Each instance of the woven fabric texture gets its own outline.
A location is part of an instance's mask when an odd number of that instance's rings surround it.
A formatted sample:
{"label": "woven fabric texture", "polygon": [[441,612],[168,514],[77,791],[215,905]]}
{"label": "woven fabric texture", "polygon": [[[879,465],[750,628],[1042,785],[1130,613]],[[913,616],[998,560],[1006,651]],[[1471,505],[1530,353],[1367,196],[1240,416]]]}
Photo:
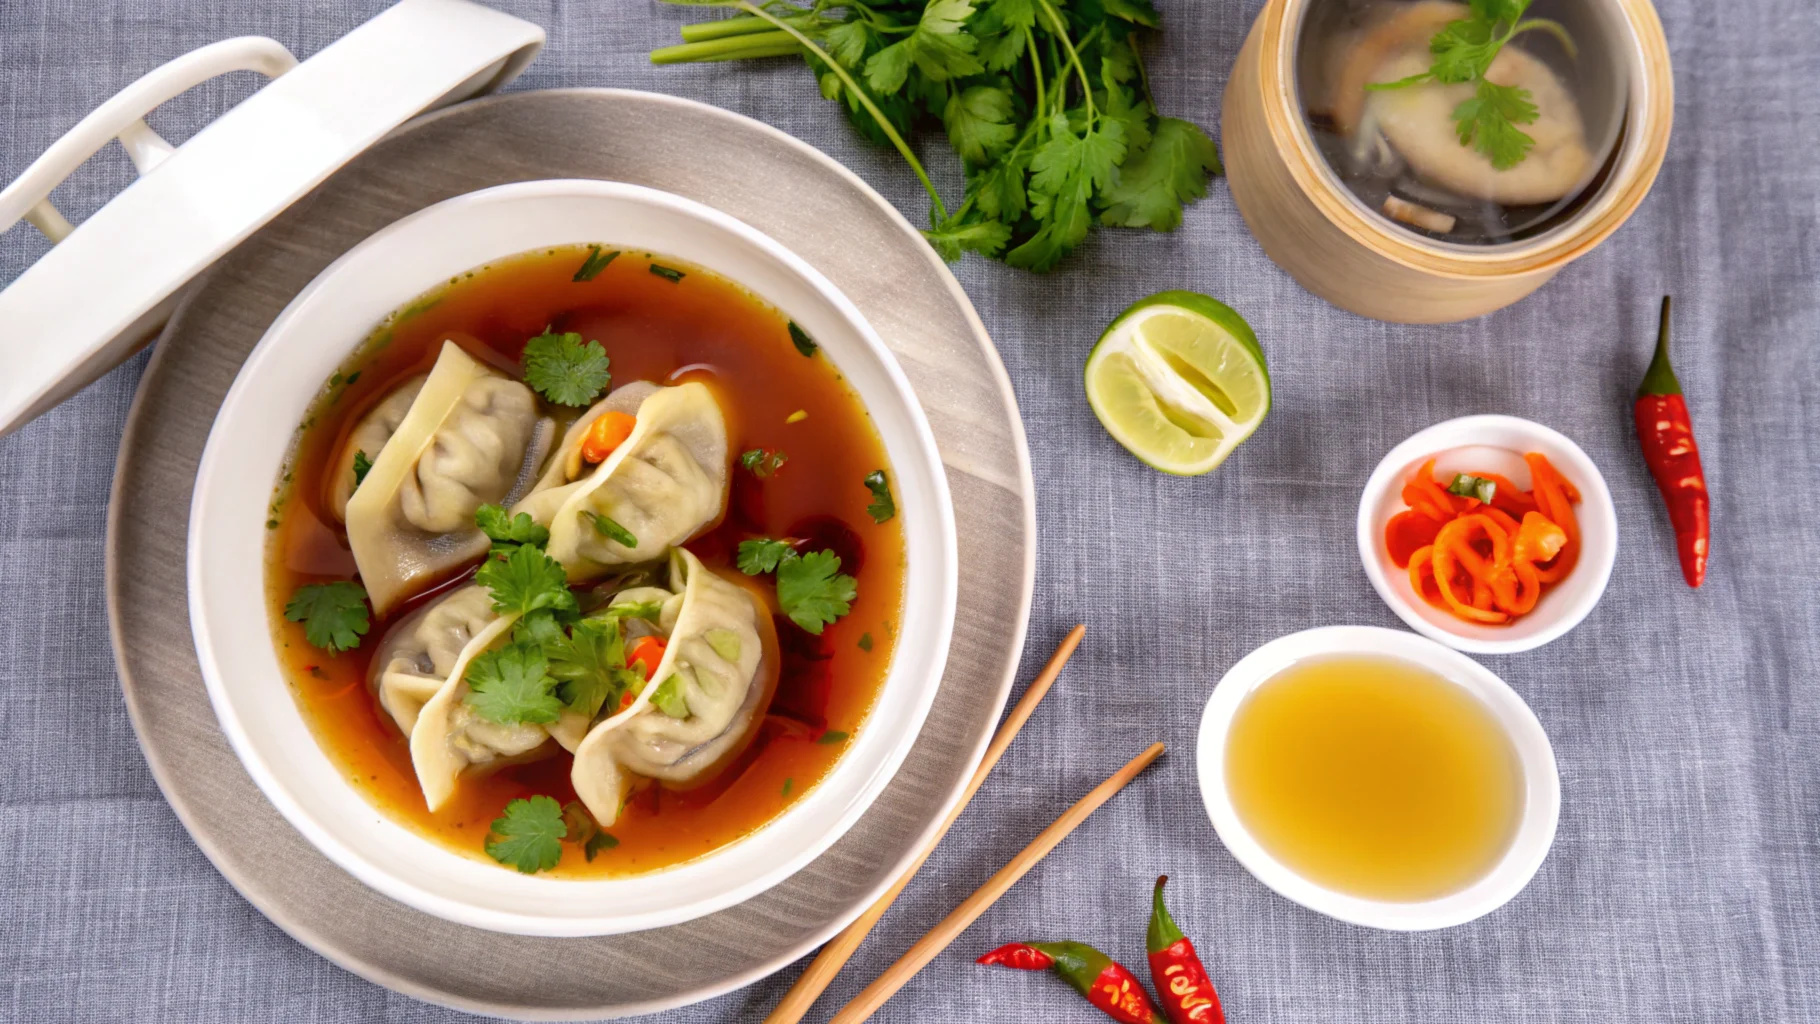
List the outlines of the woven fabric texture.
{"label": "woven fabric texture", "polygon": [[[1074,663],[953,833],[837,981],[812,1020],[844,1002],[1083,792],[1155,738],[1172,751],[1152,772],[1098,813],[875,1017],[880,1022],[1101,1019],[1054,979],[974,968],[972,957],[1012,938],[1079,938],[1139,965],[1150,880],[1167,871],[1177,918],[1197,940],[1234,1022],[1570,1022],[1802,1022],[1820,1019],[1820,475],[1820,105],[1806,98],[1820,74],[1820,7],[1755,0],[1721,4],[1660,3],[1676,65],[1675,136],[1656,190],[1618,235],[1518,306],[1464,325],[1406,327],[1361,320],[1314,299],[1264,257],[1219,182],[1173,235],[1107,231],[1043,277],[969,257],[954,269],[998,343],[1027,423],[1040,507],[1037,595],[1022,683],[1075,621],[1090,627]],[[1558,840],[1536,879],[1512,904],[1478,922],[1434,934],[1393,934],[1346,926],[1297,907],[1261,886],[1220,846],[1196,795],[1192,750],[1201,707],[1222,672],[1252,647],[1283,633],[1330,623],[1399,624],[1366,583],[1352,538],[1359,487],[1384,451],[1425,424],[1477,411],[1524,415],[1564,431],[1598,463],[1618,503],[1621,544],[1606,598],[1577,630],[1536,652],[1483,659],[1531,704],[1554,742],[1564,793]],[[108,482],[143,355],[0,444],[0,843],[8,919],[0,929],[0,1018],[18,1021],[453,1021],[465,1015],[387,992],[336,968],[270,925],[211,868],[160,797],[129,726],[109,648],[101,566]],[[0,3],[0,179],[10,180],[77,119],[141,73],[196,46],[234,35],[271,35],[306,57],[385,7],[383,0],[97,0]],[[1080,364],[1104,322],[1135,298],[1168,287],[1220,296],[1249,318],[1269,355],[1276,405],[1260,432],[1212,476],[1181,480],[1154,473],[1123,452],[1095,422],[1081,391]],[[695,14],[648,0],[496,3],[549,29],[549,46],[513,89],[611,85],[683,94],[756,117],[832,153],[920,223],[927,201],[898,157],[856,139],[798,62],[653,68],[644,55]],[[1680,583],[1668,523],[1640,458],[1628,411],[1665,291],[1677,296],[1676,351],[1714,496],[1712,573],[1701,592]],[[1173,0],[1147,59],[1160,106],[1217,131],[1219,95],[1259,0]],[[257,84],[242,73],[192,90],[150,119],[168,138],[183,140]],[[55,197],[79,221],[132,177],[117,146],[88,163]],[[748,989],[655,1018],[670,1023],[758,1019],[801,965]],[[0,237],[0,282],[12,281],[47,245],[24,226]],[[945,142],[921,140],[949,193],[959,185]]]}

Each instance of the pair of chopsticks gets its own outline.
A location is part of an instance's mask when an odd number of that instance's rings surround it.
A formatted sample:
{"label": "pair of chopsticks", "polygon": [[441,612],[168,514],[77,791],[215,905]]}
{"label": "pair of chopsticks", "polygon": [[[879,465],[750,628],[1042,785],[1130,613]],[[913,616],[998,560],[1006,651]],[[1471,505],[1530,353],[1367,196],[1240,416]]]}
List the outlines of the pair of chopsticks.
{"label": "pair of chopsticks", "polygon": [[[768,1024],[797,1024],[941,842],[1057,678],[1084,636],[1084,626],[1078,624],[1065,638],[993,738],[982,761],[952,810],[912,863],[885,894],[825,946],[763,1023]],[[1156,742],[1076,803],[831,1019],[831,1024],[861,1024],[1080,824],[1164,752],[1164,744]]]}

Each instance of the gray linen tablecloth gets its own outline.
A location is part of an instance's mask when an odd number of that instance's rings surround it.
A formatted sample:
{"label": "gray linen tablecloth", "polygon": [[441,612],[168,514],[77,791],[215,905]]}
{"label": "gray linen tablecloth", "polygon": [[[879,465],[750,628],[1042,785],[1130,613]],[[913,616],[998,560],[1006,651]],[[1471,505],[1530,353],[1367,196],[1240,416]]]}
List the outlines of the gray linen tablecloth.
{"label": "gray linen tablecloth", "polygon": [[[1013,937],[1077,937],[1140,964],[1148,880],[1167,870],[1178,917],[1197,938],[1234,1022],[1813,1021],[1820,1018],[1820,547],[1820,294],[1820,9],[1810,3],[1666,1],[1662,10],[1676,64],[1676,134],[1655,193],[1616,237],[1518,307],[1466,324],[1415,329],[1361,320],[1310,297],[1262,256],[1220,182],[1173,236],[1105,232],[1049,276],[970,258],[955,267],[1007,362],[1027,426],[1040,502],[1037,595],[1023,678],[1075,621],[1091,629],[1072,667],[949,839],[823,1001],[837,1007],[1097,779],[1156,737],[1172,751],[1149,777],[1101,811],[874,1018],[886,1021],[1100,1020],[1054,979],[974,969],[971,957]],[[1363,477],[1390,446],[1426,424],[1477,411],[1521,414],[1565,431],[1600,464],[1618,505],[1622,544],[1606,598],[1579,629],[1537,652],[1484,659],[1533,706],[1556,746],[1564,795],[1558,840],[1536,879],[1513,903],[1481,921],[1436,934],[1404,935],[1356,929],[1298,908],[1255,882],[1220,846],[1195,795],[1192,748],[1200,709],[1216,679],[1247,650],[1284,632],[1331,623],[1399,624],[1368,587],[1354,548],[1353,517]],[[209,866],[161,798],[133,738],[109,652],[102,583],[104,515],[113,459],[143,356],[0,444],[0,971],[0,1018],[19,1021],[450,1021],[464,1016],[395,995],[335,968],[270,925]],[[1078,381],[1085,350],[1109,317],[1141,294],[1176,286],[1211,292],[1250,318],[1270,358],[1276,406],[1261,431],[1212,476],[1180,480],[1153,473],[1116,447],[1091,416]],[[305,57],[383,8],[385,1],[3,0],[0,15],[0,179],[9,180],[75,120],[139,74],[196,46],[233,35],[269,34]],[[798,63],[654,69],[644,54],[672,40],[688,12],[642,0],[500,4],[549,29],[549,46],[514,89],[607,84],[679,93],[755,116],[831,152],[920,222],[927,204],[900,160],[856,140]],[[1678,357],[1714,494],[1714,557],[1707,587],[1695,593],[1680,583],[1665,517],[1639,457],[1628,411],[1664,291],[1677,296]],[[1258,0],[1173,0],[1149,66],[1165,110],[1217,129],[1218,97]],[[193,90],[151,120],[181,139],[254,87],[245,74]],[[749,989],[661,1017],[666,1021],[756,1020],[783,991],[795,969]],[[131,178],[118,147],[88,164],[57,196],[77,220]],[[11,281],[46,245],[25,227],[0,237],[0,281]],[[936,164],[951,168],[945,144],[929,139]]]}

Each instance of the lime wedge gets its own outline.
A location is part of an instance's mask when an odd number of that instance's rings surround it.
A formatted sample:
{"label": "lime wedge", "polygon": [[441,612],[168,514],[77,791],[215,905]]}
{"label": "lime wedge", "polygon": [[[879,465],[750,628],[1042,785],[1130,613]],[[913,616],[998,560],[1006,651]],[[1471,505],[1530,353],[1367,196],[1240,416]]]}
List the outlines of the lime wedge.
{"label": "lime wedge", "polygon": [[1085,391],[1093,411],[1114,439],[1144,463],[1176,476],[1209,473],[1258,427],[1270,408],[1270,383],[1263,353],[1252,330],[1234,310],[1208,296],[1186,291],[1166,291],[1139,301],[1120,314],[1102,335],[1087,359],[1084,372]]}

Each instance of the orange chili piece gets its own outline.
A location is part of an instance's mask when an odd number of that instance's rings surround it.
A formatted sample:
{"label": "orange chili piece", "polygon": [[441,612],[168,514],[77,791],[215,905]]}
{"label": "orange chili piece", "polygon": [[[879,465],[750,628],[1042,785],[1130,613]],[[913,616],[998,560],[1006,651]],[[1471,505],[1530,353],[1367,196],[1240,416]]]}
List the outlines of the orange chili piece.
{"label": "orange chili piece", "polygon": [[603,462],[630,436],[636,424],[635,416],[621,411],[607,411],[598,416],[590,425],[581,445],[581,454],[584,461],[595,464]]}
{"label": "orange chili piece", "polygon": [[629,667],[637,666],[648,683],[662,661],[667,645],[661,637],[647,635],[639,638],[630,645],[626,652],[626,662]]}

